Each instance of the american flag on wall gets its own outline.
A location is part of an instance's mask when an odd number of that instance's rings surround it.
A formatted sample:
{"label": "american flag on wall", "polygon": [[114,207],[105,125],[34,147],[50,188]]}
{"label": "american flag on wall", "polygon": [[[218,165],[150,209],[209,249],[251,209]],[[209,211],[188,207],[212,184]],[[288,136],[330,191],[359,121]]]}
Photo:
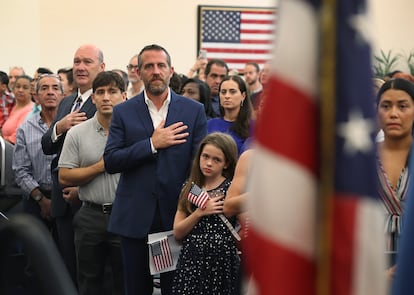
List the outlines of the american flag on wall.
{"label": "american flag on wall", "polygon": [[165,238],[150,244],[152,257],[155,267],[157,271],[161,271],[166,268],[171,267],[173,264],[173,258],[171,253],[171,249],[169,244],[168,237],[165,237]]}
{"label": "american flag on wall", "polygon": [[271,54],[272,46],[275,34],[276,10],[273,8],[250,8],[211,6],[199,6],[199,25],[198,48],[207,51],[207,58],[210,59],[216,58],[224,60],[228,65],[230,69],[235,69],[242,73],[246,62],[252,61],[257,63],[262,67],[265,62],[271,59]]}

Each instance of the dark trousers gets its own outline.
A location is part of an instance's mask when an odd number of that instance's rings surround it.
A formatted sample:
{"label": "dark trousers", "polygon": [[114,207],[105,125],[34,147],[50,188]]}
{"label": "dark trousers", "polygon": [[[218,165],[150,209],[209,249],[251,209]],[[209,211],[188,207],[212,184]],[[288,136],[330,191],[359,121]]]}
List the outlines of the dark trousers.
{"label": "dark trousers", "polygon": [[41,221],[46,227],[51,234],[53,239],[55,240],[56,244],[58,244],[58,240],[57,236],[55,219],[53,218],[49,220],[42,217],[40,212],[41,212],[39,204],[34,200],[30,197],[28,198],[30,199],[24,199],[22,200],[22,204],[23,212],[27,214],[29,214],[35,217]]}
{"label": "dark trousers", "polygon": [[105,273],[105,268],[108,262],[110,266],[110,271],[112,279],[112,290],[111,294],[124,294],[124,285],[123,268],[120,243],[120,237],[107,231],[109,216],[94,208],[83,206],[75,215],[73,223],[75,234],[75,244],[77,256],[78,270],[78,285],[80,294],[95,295],[100,295],[104,293]]}
{"label": "dark trousers", "polygon": [[[139,238],[121,237],[121,248],[124,265],[125,289],[127,295],[149,295],[153,293],[153,279],[150,273],[149,265],[148,238]],[[168,295],[172,294],[172,288],[175,271],[163,273],[160,274],[160,286],[162,295]],[[164,231],[162,224],[158,206],[157,207],[150,233],[154,233]]]}
{"label": "dark trousers", "polygon": [[75,285],[77,285],[76,272],[76,258],[74,242],[74,233],[72,224],[73,218],[73,212],[69,206],[66,211],[66,213],[62,216],[55,217],[59,246],[59,250],[65,264],[67,268],[68,272],[72,279]]}
{"label": "dark trousers", "polygon": [[[121,246],[124,265],[126,295],[148,295],[153,294],[153,279],[150,273],[149,266],[149,255],[148,251],[147,238],[141,239],[122,237],[121,240]],[[161,294],[165,295],[172,294],[172,286],[174,275],[174,271],[162,273],[160,275]]]}

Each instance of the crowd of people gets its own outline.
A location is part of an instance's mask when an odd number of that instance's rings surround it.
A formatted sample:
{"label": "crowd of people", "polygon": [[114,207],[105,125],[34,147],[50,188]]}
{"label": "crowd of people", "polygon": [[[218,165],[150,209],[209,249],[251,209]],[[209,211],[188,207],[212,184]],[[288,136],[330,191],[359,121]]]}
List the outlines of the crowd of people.
{"label": "crowd of people", "polygon": [[[118,69],[106,70],[103,52],[93,44],[83,44],[75,51],[72,67],[59,69],[56,74],[48,68],[39,67],[31,78],[21,67],[11,67],[8,74],[0,70],[0,135],[14,146],[13,169],[17,183],[24,193],[22,200],[24,212],[34,216],[43,222],[53,238],[69,273],[80,294],[152,294],[154,282],[150,269],[151,254],[148,247],[148,234],[171,231],[182,246],[174,271],[160,272],[160,286],[162,294],[242,294],[243,283],[248,279],[244,273],[243,253],[236,236],[244,237],[248,231],[248,219],[244,204],[247,197],[246,182],[253,153],[254,124],[266,94],[269,77],[269,63],[264,64],[262,69],[254,62],[246,63],[243,76],[234,75],[223,60],[199,56],[187,75],[174,73],[168,50],[156,44],[146,46],[130,58],[125,71]],[[412,144],[414,116],[414,84],[410,75],[397,72],[373,81],[376,99],[374,103],[378,118],[377,159],[378,191],[386,212],[387,252],[397,252],[404,204],[409,181],[408,161]],[[204,207],[190,200],[194,185],[200,188],[199,194],[206,192],[209,198]],[[387,273],[391,279],[396,265],[391,265]],[[237,235],[228,229],[240,229]]]}
{"label": "crowd of people", "polygon": [[[149,265],[148,234],[173,230],[174,238],[183,245],[174,271],[160,272],[160,286],[162,294],[241,294],[246,278],[240,245],[221,218],[227,218],[232,227],[240,229],[239,234],[242,238],[248,233],[248,219],[244,204],[247,196],[246,181],[253,152],[252,143],[255,118],[259,115],[269,77],[269,63],[261,69],[254,61],[246,63],[243,76],[234,75],[223,60],[199,57],[186,75],[174,73],[169,52],[159,45],[149,45],[130,58],[125,70],[106,71],[103,52],[94,45],[84,44],[75,52],[72,67],[59,69],[55,75],[49,68],[39,67],[31,78],[22,67],[11,67],[8,74],[0,70],[0,135],[14,146],[13,169],[17,183],[24,193],[22,200],[23,211],[41,220],[50,232],[72,279],[80,294],[152,294],[154,283]],[[375,105],[378,120],[377,159],[378,191],[385,209],[387,242],[384,250],[388,253],[397,253],[405,200],[410,180],[408,165],[412,143],[414,116],[414,82],[410,75],[398,71],[380,79],[374,79]],[[194,183],[211,197],[203,209],[196,205],[187,198]],[[394,276],[396,267],[393,262],[387,272],[389,279]]]}
{"label": "crowd of people", "polygon": [[[1,136],[14,146],[12,168],[18,185],[24,193],[22,200],[23,211],[38,218],[50,232],[73,282],[80,294],[153,294],[154,278],[149,268],[148,234],[172,230],[182,249],[175,271],[160,272],[161,294],[241,294],[242,281],[239,245],[223,221],[224,200],[231,183],[239,156],[251,147],[254,123],[268,72],[268,63],[262,71],[257,63],[246,63],[245,76],[234,75],[223,60],[200,56],[187,75],[174,73],[169,52],[159,45],[149,45],[130,58],[125,71],[118,69],[106,70],[103,52],[95,45],[83,44],[74,53],[72,68],[60,68],[56,73],[46,67],[39,67],[31,78],[22,67],[11,67],[8,74],[0,70],[0,120]],[[195,182],[212,197],[204,210],[188,201],[189,186]],[[233,229],[239,225],[235,213],[228,218]]]}

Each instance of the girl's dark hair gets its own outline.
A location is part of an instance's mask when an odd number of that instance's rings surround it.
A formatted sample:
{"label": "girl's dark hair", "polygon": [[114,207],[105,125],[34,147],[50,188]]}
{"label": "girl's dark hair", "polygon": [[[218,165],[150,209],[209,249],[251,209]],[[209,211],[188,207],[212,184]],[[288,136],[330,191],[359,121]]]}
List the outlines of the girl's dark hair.
{"label": "girl's dark hair", "polygon": [[401,90],[405,92],[410,95],[414,102],[414,83],[408,80],[400,78],[394,78],[396,79],[391,79],[385,82],[381,87],[378,92],[376,101],[378,106],[381,97],[384,92],[390,89]]}
{"label": "girl's dark hair", "polygon": [[207,135],[200,144],[197,152],[192,163],[190,175],[181,192],[178,207],[181,210],[189,214],[194,211],[194,207],[187,197],[193,183],[194,183],[201,187],[205,184],[205,177],[200,168],[200,157],[204,147],[208,144],[215,146],[223,152],[226,164],[227,167],[223,169],[222,175],[227,179],[231,180],[234,176],[234,172],[238,158],[238,153],[237,146],[233,138],[227,134],[219,132],[214,132]]}
{"label": "girl's dark hair", "polygon": [[[242,94],[245,93],[245,98],[242,104],[241,104],[239,112],[235,121],[230,128],[236,135],[240,137],[244,140],[250,136],[250,127],[252,115],[252,105],[245,81],[241,77],[237,75],[231,76],[226,76],[220,84],[219,89],[219,96],[223,82],[231,80],[237,83],[240,91]],[[220,113],[223,118],[224,115],[224,109],[220,104]]]}
{"label": "girl's dark hair", "polygon": [[210,90],[210,88],[207,83],[199,79],[195,78],[189,78],[183,83],[181,88],[181,92],[186,85],[190,83],[196,83],[198,86],[199,90],[200,98],[199,102],[203,104],[207,118],[212,118],[215,116],[214,113],[211,103]]}

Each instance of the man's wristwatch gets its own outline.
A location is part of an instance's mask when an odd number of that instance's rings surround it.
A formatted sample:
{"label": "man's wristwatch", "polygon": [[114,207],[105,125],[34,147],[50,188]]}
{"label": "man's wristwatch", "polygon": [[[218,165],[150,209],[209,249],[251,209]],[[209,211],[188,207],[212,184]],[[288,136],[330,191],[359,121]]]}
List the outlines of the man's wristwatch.
{"label": "man's wristwatch", "polygon": [[37,194],[33,196],[33,198],[36,202],[40,202],[43,197],[43,195],[41,194]]}

